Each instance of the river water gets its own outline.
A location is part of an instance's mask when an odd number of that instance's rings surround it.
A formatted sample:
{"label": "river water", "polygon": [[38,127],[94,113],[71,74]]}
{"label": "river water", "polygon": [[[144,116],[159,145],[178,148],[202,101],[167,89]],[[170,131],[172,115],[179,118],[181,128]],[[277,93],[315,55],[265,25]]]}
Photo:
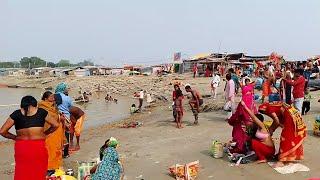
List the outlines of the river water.
{"label": "river water", "polygon": [[[79,107],[85,111],[87,118],[84,124],[84,129],[91,127],[93,127],[123,119],[129,116],[129,108],[133,103],[137,103],[135,99],[125,98],[118,98],[118,103],[109,102],[105,102],[104,97],[105,94],[97,92],[93,94],[90,98],[90,103],[80,103],[82,104],[75,103],[74,105]],[[15,104],[19,104],[22,97],[26,95],[30,95],[34,96],[39,101],[44,90],[38,89],[2,88],[0,88],[0,125],[2,125],[10,114],[15,110],[19,108],[19,105],[13,105]],[[1,106],[3,105],[10,105],[8,106]],[[0,140],[4,140],[1,138],[0,136]],[[12,128],[13,133],[14,128]]]}

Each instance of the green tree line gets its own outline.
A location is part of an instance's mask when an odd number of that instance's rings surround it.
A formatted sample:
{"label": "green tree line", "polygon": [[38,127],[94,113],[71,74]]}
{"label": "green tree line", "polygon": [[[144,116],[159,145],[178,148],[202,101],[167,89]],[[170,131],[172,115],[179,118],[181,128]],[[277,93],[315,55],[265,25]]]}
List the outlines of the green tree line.
{"label": "green tree line", "polygon": [[0,62],[0,68],[29,68],[48,67],[53,67],[51,68],[58,67],[66,67],[85,66],[93,66],[94,64],[93,62],[89,60],[85,60],[81,62],[74,64],[71,63],[70,60],[67,60],[63,59],[56,63],[48,61],[46,61],[38,57],[24,57],[18,62]]}

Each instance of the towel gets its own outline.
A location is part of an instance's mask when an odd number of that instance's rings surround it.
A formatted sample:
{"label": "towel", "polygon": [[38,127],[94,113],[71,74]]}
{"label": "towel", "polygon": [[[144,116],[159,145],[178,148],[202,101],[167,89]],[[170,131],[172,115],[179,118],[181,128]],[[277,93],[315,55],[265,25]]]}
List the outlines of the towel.
{"label": "towel", "polygon": [[277,162],[268,162],[269,166],[270,166],[279,173],[282,174],[287,174],[294,173],[299,171],[303,172],[310,171],[310,169],[304,165],[299,163],[289,163],[289,164],[282,167],[273,168],[273,165]]}

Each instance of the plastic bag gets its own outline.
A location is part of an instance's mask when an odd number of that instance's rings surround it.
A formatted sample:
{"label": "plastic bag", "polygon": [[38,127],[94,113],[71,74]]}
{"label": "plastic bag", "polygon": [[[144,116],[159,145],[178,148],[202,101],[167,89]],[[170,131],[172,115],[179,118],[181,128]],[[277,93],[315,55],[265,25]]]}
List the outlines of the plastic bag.
{"label": "plastic bag", "polygon": [[220,141],[214,140],[216,141],[213,141],[211,146],[210,149],[210,154],[215,158],[222,158],[223,156],[223,145]]}
{"label": "plastic bag", "polygon": [[231,105],[232,105],[231,101],[227,101],[226,104],[225,104],[223,109],[226,111],[231,112]]}
{"label": "plastic bag", "polygon": [[96,162],[78,162],[78,180],[84,180],[84,178],[88,175],[90,175],[90,170],[95,164],[96,166]]}
{"label": "plastic bag", "polygon": [[317,116],[313,126],[313,134],[317,136],[320,136],[320,116]]}

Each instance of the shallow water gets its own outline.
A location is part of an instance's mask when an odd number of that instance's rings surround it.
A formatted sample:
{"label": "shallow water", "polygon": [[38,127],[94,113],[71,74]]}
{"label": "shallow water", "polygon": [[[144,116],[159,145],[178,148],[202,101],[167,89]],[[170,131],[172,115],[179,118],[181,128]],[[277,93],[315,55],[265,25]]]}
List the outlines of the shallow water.
{"label": "shallow water", "polygon": [[[123,119],[129,116],[129,108],[133,103],[137,103],[135,99],[125,98],[118,98],[118,103],[109,102],[105,102],[104,97],[105,94],[101,93],[94,93],[90,98],[90,103],[75,103],[74,105],[79,107],[84,110],[87,116],[86,120],[84,124],[84,129],[90,127],[99,126],[99,125],[108,123]],[[20,107],[17,105],[13,105],[11,104],[19,104],[22,97],[26,95],[31,95],[40,100],[43,90],[39,89],[28,89],[0,88],[0,96],[1,98],[0,103],[0,124],[2,125],[5,121],[8,116],[15,110]],[[1,105],[10,105],[12,106],[1,107]],[[0,137],[1,141],[3,139]],[[14,130],[14,128],[11,129]]]}

